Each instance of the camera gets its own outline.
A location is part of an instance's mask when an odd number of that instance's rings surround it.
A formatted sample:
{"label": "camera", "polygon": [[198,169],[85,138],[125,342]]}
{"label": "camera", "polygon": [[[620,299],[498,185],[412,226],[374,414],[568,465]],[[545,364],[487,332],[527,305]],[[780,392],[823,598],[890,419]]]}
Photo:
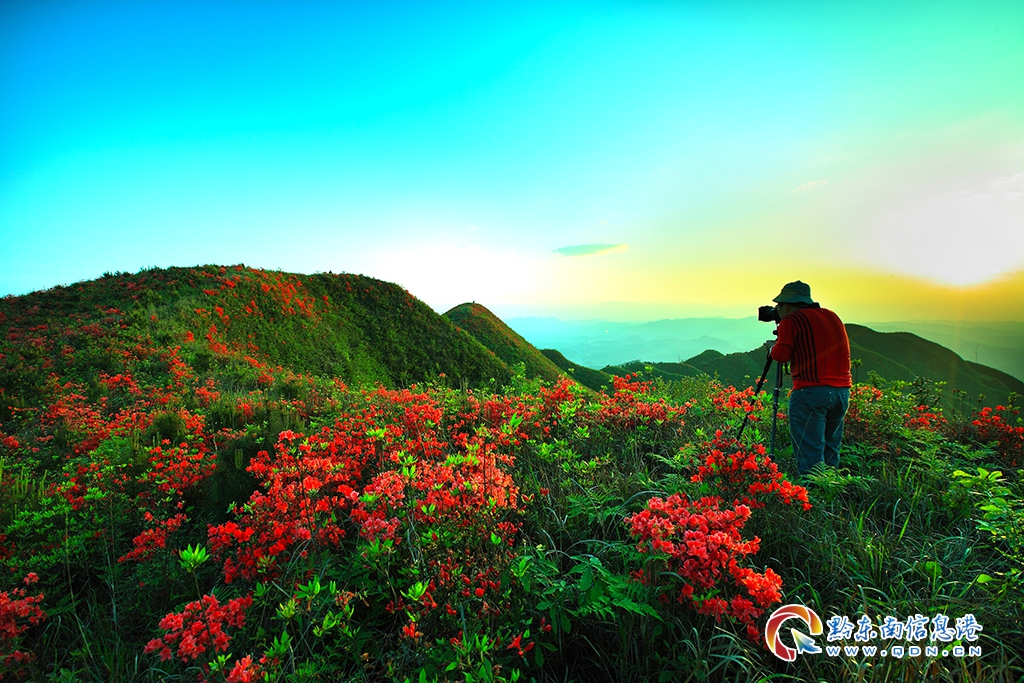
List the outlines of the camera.
{"label": "camera", "polygon": [[770,322],[779,323],[781,319],[776,306],[761,306],[758,310],[758,320],[762,322]]}

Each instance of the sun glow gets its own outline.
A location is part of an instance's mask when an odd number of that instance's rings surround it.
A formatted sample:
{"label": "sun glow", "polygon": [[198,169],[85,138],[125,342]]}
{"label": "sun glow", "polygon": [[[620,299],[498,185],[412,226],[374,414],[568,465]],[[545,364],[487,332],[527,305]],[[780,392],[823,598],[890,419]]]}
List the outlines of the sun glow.
{"label": "sun glow", "polygon": [[994,280],[1024,265],[1024,203],[1021,190],[1024,185],[1024,173],[995,180],[976,190],[964,190],[913,201],[893,211],[880,215],[864,237],[872,263],[897,272],[928,279],[935,282],[955,286],[977,285]]}

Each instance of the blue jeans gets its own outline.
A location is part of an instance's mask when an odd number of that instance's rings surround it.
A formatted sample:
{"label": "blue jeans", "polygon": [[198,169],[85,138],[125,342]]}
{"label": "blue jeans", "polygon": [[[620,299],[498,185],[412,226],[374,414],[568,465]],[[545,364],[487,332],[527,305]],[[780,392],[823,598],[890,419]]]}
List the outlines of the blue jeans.
{"label": "blue jeans", "polygon": [[790,430],[798,471],[802,476],[820,462],[833,467],[838,467],[844,420],[849,401],[849,389],[829,386],[811,386],[792,391],[789,403],[789,414]]}

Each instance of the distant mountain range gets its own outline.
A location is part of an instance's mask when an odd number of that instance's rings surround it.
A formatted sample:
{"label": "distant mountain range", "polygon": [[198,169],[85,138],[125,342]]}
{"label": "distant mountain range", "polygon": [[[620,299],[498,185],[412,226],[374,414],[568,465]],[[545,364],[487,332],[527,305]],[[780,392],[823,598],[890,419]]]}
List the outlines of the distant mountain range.
{"label": "distant mountain range", "polygon": [[[914,381],[919,378],[946,383],[943,393],[943,406],[949,408],[954,402],[953,390],[965,391],[969,403],[975,406],[979,395],[984,396],[984,405],[1005,404],[1011,391],[1024,397],[1024,382],[993,368],[966,361],[945,347],[905,332],[881,333],[859,325],[847,324],[851,347],[851,357],[862,362],[853,371],[855,381],[867,381],[873,373],[886,380]],[[603,368],[604,373],[619,375],[651,368],[652,375],[673,379],[704,374],[716,376],[722,383],[740,388],[753,386],[763,371],[769,346],[765,345],[760,348],[741,353],[723,354],[713,350],[708,350],[681,363],[633,361]],[[773,387],[774,365],[766,381],[765,389]],[[790,378],[784,378],[784,385],[792,387]]]}
{"label": "distant mountain range", "polygon": [[[694,318],[663,320],[643,323],[621,323],[601,321],[564,321],[554,318],[510,318],[507,324],[538,348],[555,348],[576,362],[594,368],[620,365],[636,360],[680,363],[711,349],[725,355],[755,349],[771,338],[771,326],[752,317],[741,319],[715,318]],[[908,332],[951,349],[965,360],[991,367],[1024,381],[1024,322],[981,322],[917,321],[904,322],[866,323],[862,326],[881,332]]]}
{"label": "distant mountain range", "polygon": [[725,353],[744,352],[758,347],[771,337],[772,325],[758,322],[755,317],[741,319],[717,318],[693,318],[664,320],[642,323],[622,323],[602,321],[564,321],[554,318],[530,318],[518,317],[507,320],[508,325],[536,347],[557,349],[575,362],[593,368],[620,364],[631,360],[682,361],[709,349]]}
{"label": "distant mountain range", "polygon": [[[700,375],[715,376],[725,384],[743,388],[754,384],[764,368],[772,326],[751,318],[746,320],[712,319],[667,320],[644,324],[604,323],[552,324],[552,319],[513,319],[520,329],[533,330],[534,336],[540,328],[555,329],[562,346],[542,349],[541,353],[563,372],[594,390],[609,385],[612,376],[643,371],[649,366],[653,375],[671,379]],[[952,404],[953,390],[964,391],[971,403],[984,394],[986,405],[1004,404],[1012,391],[1024,396],[1024,382],[1002,371],[967,361],[943,346],[906,332],[881,333],[860,325],[847,324],[852,358],[861,362],[853,371],[855,380],[866,381],[872,373],[886,380],[912,381],[918,378],[947,383],[943,394],[947,406]],[[470,309],[474,314],[464,323],[455,321],[507,363],[516,362],[513,349],[523,353],[519,360],[526,363],[528,373],[543,376],[530,370],[538,364],[532,352],[527,355],[525,350],[533,346],[481,305],[462,305],[447,314],[463,320]],[[574,356],[580,349],[589,349],[591,358],[610,350],[612,338],[625,339],[625,347],[642,354],[645,349],[691,348],[729,333],[752,342],[741,351],[726,353],[708,347],[677,362],[657,361],[645,355],[624,363],[606,364],[596,371]],[[672,340],[672,334],[688,329],[690,336],[685,343]],[[574,341],[573,331],[580,336]]]}

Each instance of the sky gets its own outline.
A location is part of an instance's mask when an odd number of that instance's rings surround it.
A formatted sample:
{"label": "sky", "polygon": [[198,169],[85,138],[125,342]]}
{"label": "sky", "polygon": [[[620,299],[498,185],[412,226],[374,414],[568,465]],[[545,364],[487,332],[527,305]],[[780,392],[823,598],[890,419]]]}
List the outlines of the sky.
{"label": "sky", "polygon": [[633,321],[700,316],[749,317],[792,279],[810,283],[814,298],[847,320],[1024,320],[1024,2],[560,2],[264,1],[64,2],[6,0],[0,4],[0,297],[148,267],[238,263],[293,272],[350,272],[398,283],[439,312],[470,300],[502,315]]}

